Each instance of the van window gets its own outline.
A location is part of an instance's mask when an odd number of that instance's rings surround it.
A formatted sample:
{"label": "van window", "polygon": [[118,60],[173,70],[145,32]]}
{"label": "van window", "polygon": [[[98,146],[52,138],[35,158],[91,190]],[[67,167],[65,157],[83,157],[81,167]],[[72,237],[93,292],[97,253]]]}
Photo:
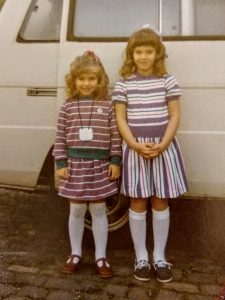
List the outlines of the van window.
{"label": "van window", "polygon": [[70,6],[71,20],[69,21],[68,38],[72,40],[74,39],[87,41],[88,40],[95,40],[110,41],[118,39],[125,40],[133,32],[146,24],[162,33],[165,39],[183,38],[198,39],[210,38],[208,36],[225,36],[225,0],[132,0],[132,6],[130,0],[115,0],[111,1],[107,0],[70,0]]}
{"label": "van window", "polygon": [[148,23],[156,29],[158,26],[157,20],[158,21],[157,15],[158,5],[156,0],[133,0],[131,6],[130,0],[115,0],[111,1],[101,0],[97,0],[93,1],[89,0],[77,0],[76,2],[73,32],[76,37],[127,37],[135,30],[144,24]]}
{"label": "van window", "polygon": [[61,18],[63,1],[59,0],[33,0],[25,17],[23,24],[19,33],[20,41],[55,41],[59,40],[60,36]]}
{"label": "van window", "polygon": [[197,35],[225,35],[225,1],[223,0],[194,0],[193,4],[195,8],[194,17],[194,33]]}
{"label": "van window", "polygon": [[181,34],[184,36],[203,36],[201,37],[208,36],[225,36],[225,0],[191,0],[185,1],[183,0],[181,13],[182,15],[182,27]]}

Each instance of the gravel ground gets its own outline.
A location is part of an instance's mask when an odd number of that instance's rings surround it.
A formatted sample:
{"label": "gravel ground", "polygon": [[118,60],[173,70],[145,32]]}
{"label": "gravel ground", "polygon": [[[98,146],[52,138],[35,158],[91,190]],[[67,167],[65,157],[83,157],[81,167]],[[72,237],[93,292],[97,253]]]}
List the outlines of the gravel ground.
{"label": "gravel ground", "polygon": [[[132,299],[139,300],[151,299],[162,300],[214,300],[225,299],[225,291],[223,292],[225,281],[225,264],[222,260],[203,257],[199,257],[188,252],[175,251],[176,247],[170,247],[169,258],[174,265],[173,272],[174,279],[172,283],[161,284],[156,281],[153,275],[149,283],[143,283],[134,279],[132,272],[134,255],[130,238],[128,224],[116,231],[109,234],[108,252],[114,271],[114,277],[109,280],[102,280],[95,275],[94,262],[93,239],[90,230],[85,229],[83,248],[83,259],[81,271],[71,276],[63,274],[59,271],[70,250],[67,230],[68,204],[56,196],[51,196],[46,192],[27,192],[0,188],[0,271],[0,299],[17,300],[39,299],[44,300],[92,300],[96,299],[109,300],[115,299],[120,300]],[[170,244],[174,243],[176,235],[171,237]],[[151,245],[151,238],[147,243]]]}

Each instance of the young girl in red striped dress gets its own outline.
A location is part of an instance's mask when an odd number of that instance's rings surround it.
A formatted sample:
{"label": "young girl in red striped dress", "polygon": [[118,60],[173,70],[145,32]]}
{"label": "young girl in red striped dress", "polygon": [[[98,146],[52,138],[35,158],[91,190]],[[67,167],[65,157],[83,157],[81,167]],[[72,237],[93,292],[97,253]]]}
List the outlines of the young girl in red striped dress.
{"label": "young girl in red striped dress", "polygon": [[165,258],[165,250],[169,229],[170,214],[168,204],[168,199],[178,197],[188,190],[182,156],[175,136],[178,128],[180,115],[179,108],[180,88],[174,76],[167,73],[164,64],[166,55],[165,48],[158,34],[149,28],[143,28],[132,35],[127,43],[125,60],[120,72],[122,78],[116,84],[112,98],[115,103],[116,118],[119,130],[124,140],[123,149],[122,193],[130,198],[129,221],[131,233],[134,244],[136,259],[134,270],[134,277],[143,281],[149,280],[150,272],[150,267],[146,242],[146,214],[148,199],[151,197],[154,246],[153,255],[153,267],[155,271],[157,280],[161,282],[168,282],[172,280],[171,265]]}
{"label": "young girl in red striped dress", "polygon": [[59,191],[59,195],[69,199],[70,203],[69,228],[69,234],[71,246],[71,254],[65,264],[62,271],[66,273],[72,273],[76,272],[81,260],[82,252],[82,242],[84,227],[84,220],[86,211],[88,205],[92,220],[92,228],[95,245],[95,250],[96,270],[98,275],[103,278],[112,277],[112,270],[107,260],[106,251],[108,232],[108,223],[106,209],[105,199],[114,194],[118,193],[118,184],[117,180],[120,176],[121,146],[121,139],[116,125],[115,116],[112,104],[109,100],[107,92],[108,84],[108,78],[102,64],[97,56],[93,52],[89,51],[78,57],[71,64],[69,74],[66,75],[66,83],[68,100],[64,102],[60,110],[56,135],[53,153],[57,167],[56,173],[60,178]]}

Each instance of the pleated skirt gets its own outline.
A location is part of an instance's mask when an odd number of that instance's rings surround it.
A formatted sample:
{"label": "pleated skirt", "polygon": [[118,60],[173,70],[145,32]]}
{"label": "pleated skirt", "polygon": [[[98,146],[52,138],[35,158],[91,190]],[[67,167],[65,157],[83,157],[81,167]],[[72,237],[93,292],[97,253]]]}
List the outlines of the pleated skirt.
{"label": "pleated skirt", "polygon": [[[123,167],[121,189],[121,193],[132,198],[147,198],[153,196],[160,198],[176,198],[184,193],[188,191],[188,185],[185,170],[184,162],[177,139],[175,137],[174,139],[166,150],[157,157],[153,159],[146,159],[141,156],[124,142],[123,145]],[[159,143],[161,138],[138,138],[138,142],[150,142]]]}
{"label": "pleated skirt", "polygon": [[60,180],[59,187],[59,195],[63,197],[75,200],[93,201],[97,200],[101,200],[118,193],[118,181],[111,181],[108,176],[109,160],[98,160],[86,159],[68,158],[68,171],[69,175],[67,180]]}

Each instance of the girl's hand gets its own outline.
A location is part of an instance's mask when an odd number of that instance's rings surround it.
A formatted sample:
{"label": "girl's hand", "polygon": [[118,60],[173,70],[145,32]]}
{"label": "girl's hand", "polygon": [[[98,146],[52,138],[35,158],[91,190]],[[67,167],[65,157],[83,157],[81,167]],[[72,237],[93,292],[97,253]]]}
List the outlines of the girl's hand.
{"label": "girl's hand", "polygon": [[120,166],[114,165],[115,164],[110,164],[109,166],[108,175],[111,181],[112,180],[116,180],[120,177],[121,173],[121,171]]}
{"label": "girl's hand", "polygon": [[154,145],[153,143],[136,143],[134,147],[133,148],[135,151],[143,157],[146,158],[150,158],[151,150]]}
{"label": "girl's hand", "polygon": [[61,179],[67,179],[68,177],[68,169],[66,168],[60,168],[62,169],[57,169],[56,171],[56,175]]}
{"label": "girl's hand", "polygon": [[167,147],[166,145],[161,142],[162,143],[157,144],[153,144],[150,149],[149,156],[150,159],[152,159],[156,157],[162,153]]}

